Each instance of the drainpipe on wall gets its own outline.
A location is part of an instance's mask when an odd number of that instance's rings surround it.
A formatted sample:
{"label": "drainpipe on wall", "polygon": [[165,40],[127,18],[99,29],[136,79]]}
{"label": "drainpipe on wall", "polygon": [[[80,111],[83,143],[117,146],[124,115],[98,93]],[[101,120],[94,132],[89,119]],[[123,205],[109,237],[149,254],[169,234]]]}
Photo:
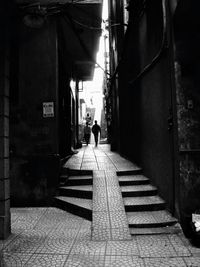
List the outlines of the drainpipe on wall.
{"label": "drainpipe on wall", "polygon": [[0,239],[6,239],[11,232],[10,211],[10,190],[9,167],[9,47],[9,41],[4,32],[2,35],[3,37],[0,43],[0,50],[2,58],[0,62],[0,81],[1,79],[0,88]]}
{"label": "drainpipe on wall", "polygon": [[81,146],[79,139],[79,82],[77,79],[75,89],[75,148],[80,148]]}

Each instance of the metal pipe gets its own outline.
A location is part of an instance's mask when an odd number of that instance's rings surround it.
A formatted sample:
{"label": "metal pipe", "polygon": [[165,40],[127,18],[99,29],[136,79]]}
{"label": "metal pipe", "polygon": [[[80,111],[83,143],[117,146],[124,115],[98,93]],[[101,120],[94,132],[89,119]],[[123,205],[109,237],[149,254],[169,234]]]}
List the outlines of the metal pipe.
{"label": "metal pipe", "polygon": [[168,49],[167,34],[167,15],[166,4],[167,0],[162,0],[162,4],[163,18],[163,30],[161,46],[157,54],[156,55],[149,64],[147,64],[139,74],[132,80],[128,83],[132,85],[141,78],[153,68],[160,59],[162,57],[163,53],[166,49]]}

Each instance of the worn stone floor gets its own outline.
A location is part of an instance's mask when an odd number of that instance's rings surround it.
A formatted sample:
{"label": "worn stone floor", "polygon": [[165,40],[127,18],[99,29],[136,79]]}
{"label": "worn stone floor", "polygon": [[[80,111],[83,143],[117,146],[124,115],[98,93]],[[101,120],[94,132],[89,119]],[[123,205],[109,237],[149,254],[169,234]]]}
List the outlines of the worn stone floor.
{"label": "worn stone floor", "polygon": [[[92,238],[92,223],[86,220],[56,208],[51,207],[41,208],[11,208],[12,230],[12,234],[6,241],[0,241],[0,267],[25,266],[48,267],[52,266],[73,267],[77,266],[84,267],[127,267],[132,266],[149,267],[172,266],[183,267],[187,266],[200,267],[200,249],[192,246],[182,233],[176,234],[144,235],[139,235],[122,239],[120,238],[100,240]],[[91,145],[87,147],[84,147],[67,162],[65,166],[77,169],[91,169],[97,171],[125,170],[137,167],[131,163],[118,155],[118,154],[110,152],[108,145],[101,145],[95,148]]]}

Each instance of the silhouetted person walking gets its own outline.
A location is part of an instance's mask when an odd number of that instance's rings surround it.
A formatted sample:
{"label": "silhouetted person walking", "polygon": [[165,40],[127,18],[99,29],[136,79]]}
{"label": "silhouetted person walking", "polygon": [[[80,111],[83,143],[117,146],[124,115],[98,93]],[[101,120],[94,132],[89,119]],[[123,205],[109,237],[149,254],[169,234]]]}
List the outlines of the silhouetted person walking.
{"label": "silhouetted person walking", "polygon": [[86,126],[84,128],[84,138],[86,142],[87,146],[89,144],[91,132],[91,129],[88,122],[86,122]]}
{"label": "silhouetted person walking", "polygon": [[101,129],[99,125],[97,124],[97,120],[95,120],[95,123],[92,127],[92,132],[94,135],[95,142],[95,146],[97,146],[98,142],[98,136],[100,132],[101,134]]}
{"label": "silhouetted person walking", "polygon": [[92,121],[90,114],[88,112],[85,118],[87,124],[87,121],[89,126],[91,123],[91,119]]}

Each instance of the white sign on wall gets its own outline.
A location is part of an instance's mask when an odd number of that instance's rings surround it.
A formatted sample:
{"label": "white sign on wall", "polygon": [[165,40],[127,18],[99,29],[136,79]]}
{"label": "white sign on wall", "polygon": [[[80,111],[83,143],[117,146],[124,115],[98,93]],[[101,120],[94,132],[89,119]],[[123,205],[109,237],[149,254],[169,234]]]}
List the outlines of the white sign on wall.
{"label": "white sign on wall", "polygon": [[54,117],[54,102],[43,102],[43,117]]}

